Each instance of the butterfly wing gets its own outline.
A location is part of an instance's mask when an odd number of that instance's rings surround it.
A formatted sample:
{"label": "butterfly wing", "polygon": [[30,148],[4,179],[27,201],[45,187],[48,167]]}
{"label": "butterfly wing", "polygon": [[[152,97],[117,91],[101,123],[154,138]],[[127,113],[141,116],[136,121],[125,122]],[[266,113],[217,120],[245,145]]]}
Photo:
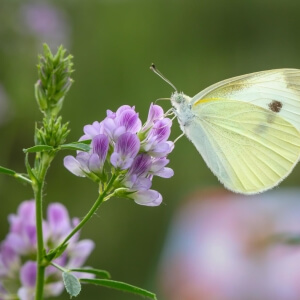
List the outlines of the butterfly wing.
{"label": "butterfly wing", "polygon": [[250,103],[239,101],[224,99],[220,99],[223,101],[213,100],[207,100],[204,102],[199,102],[192,105],[191,109],[194,116],[190,123],[185,126],[184,130],[186,135],[194,144],[211,170],[225,186],[232,191],[247,194],[253,194],[267,190],[275,186],[287,176],[294,167],[298,160],[300,155],[300,133],[293,125],[272,111]]}
{"label": "butterfly wing", "polygon": [[291,123],[300,131],[300,70],[296,69],[278,69],[274,70],[264,71],[243,75],[222,81],[211,86],[202,91],[192,98],[191,103],[194,104],[198,102],[205,101],[205,99],[227,99],[241,101],[254,104],[261,107],[275,112],[283,118]]}

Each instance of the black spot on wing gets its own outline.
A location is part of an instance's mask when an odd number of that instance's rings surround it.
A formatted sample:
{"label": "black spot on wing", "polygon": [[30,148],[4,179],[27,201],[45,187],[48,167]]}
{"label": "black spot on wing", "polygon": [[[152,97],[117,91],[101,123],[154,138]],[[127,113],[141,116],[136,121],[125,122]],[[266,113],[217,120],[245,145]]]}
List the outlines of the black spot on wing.
{"label": "black spot on wing", "polygon": [[277,113],[280,112],[281,109],[283,105],[281,102],[276,100],[272,100],[272,102],[268,104],[269,109],[272,111]]}

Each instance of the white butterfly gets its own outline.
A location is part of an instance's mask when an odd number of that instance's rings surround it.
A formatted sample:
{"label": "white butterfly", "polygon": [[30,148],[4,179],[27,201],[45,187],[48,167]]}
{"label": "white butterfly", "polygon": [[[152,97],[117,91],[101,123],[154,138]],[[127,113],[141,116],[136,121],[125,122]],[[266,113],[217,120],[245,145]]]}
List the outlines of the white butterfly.
{"label": "white butterfly", "polygon": [[[265,191],[279,184],[292,170],[298,162],[300,155],[300,70],[294,69],[279,69],[247,74],[222,81],[205,89],[192,98],[176,91],[170,98],[181,129],[186,136],[190,139],[197,149],[210,169],[227,188],[235,192],[246,194],[253,194]],[[174,87],[156,68],[152,64],[152,69]]]}

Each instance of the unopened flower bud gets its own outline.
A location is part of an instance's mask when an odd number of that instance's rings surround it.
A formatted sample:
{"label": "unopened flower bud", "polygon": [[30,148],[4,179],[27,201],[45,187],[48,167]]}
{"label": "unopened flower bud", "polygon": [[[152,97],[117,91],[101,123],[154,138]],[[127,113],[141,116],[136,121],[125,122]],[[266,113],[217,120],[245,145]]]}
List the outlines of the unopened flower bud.
{"label": "unopened flower bud", "polygon": [[35,97],[39,106],[40,110],[43,112],[47,110],[48,106],[47,97],[44,90],[42,85],[41,80],[38,80],[36,84],[35,85]]}

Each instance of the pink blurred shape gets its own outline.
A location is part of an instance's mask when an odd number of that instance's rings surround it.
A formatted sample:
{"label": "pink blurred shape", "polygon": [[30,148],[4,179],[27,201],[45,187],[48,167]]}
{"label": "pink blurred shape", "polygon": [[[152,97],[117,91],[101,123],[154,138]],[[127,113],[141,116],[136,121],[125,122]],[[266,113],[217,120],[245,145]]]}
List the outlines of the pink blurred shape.
{"label": "pink blurred shape", "polygon": [[196,193],[187,200],[179,210],[173,221],[161,261],[159,272],[159,278],[163,299],[178,300],[300,300],[300,246],[293,246],[284,244],[274,237],[280,234],[300,234],[300,189],[281,189],[254,196],[246,197],[216,190]]}

